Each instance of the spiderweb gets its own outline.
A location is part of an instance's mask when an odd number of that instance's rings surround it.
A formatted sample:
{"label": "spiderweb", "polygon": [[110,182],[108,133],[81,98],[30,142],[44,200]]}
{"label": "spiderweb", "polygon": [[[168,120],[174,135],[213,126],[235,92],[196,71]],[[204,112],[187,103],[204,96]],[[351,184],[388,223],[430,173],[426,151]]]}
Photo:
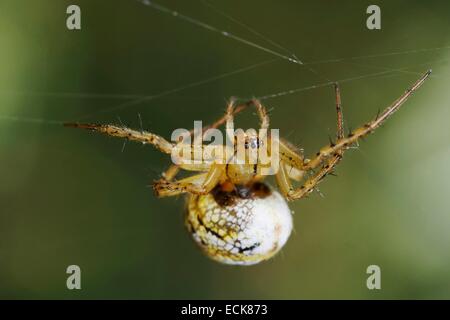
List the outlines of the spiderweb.
{"label": "spiderweb", "polygon": [[[418,76],[422,73],[410,70],[416,67],[423,67],[424,71],[432,66],[442,63],[446,63],[449,59],[435,59],[416,64],[403,67],[393,67],[366,62],[388,57],[400,57],[414,54],[440,52],[450,49],[450,45],[427,48],[417,48],[406,50],[374,53],[363,55],[313,60],[309,61],[272,39],[266,36],[248,24],[241,21],[219,8],[211,2],[206,0],[200,0],[199,5],[203,6],[215,14],[223,18],[228,22],[241,28],[253,36],[255,40],[251,40],[234,32],[230,32],[226,29],[206,22],[168,7],[158,2],[147,0],[135,0],[137,5],[140,5],[147,9],[197,27],[197,31],[211,33],[218,37],[226,38],[239,44],[250,47],[267,55],[266,60],[201,79],[194,80],[183,85],[174,87],[149,95],[123,94],[52,92],[20,92],[21,95],[53,97],[57,98],[106,99],[112,99],[119,102],[106,107],[80,116],[75,119],[49,119],[1,114],[0,120],[29,123],[33,124],[59,125],[67,121],[85,121],[94,119],[99,114],[117,114],[126,109],[143,107],[150,101],[173,95],[173,94],[209,84],[230,77],[236,77],[250,71],[282,61],[298,69],[298,73],[314,80],[310,85],[305,86],[288,88],[280,91],[270,92],[256,96],[250,94],[246,97],[237,97],[244,100],[254,97],[261,100],[276,99],[280,97],[329,86],[336,82],[342,83],[358,81],[369,78],[391,77],[402,75],[414,75]],[[373,71],[349,77],[331,78],[316,70],[318,66],[339,64],[350,66],[363,67]],[[438,78],[442,76],[434,73],[432,77]]]}

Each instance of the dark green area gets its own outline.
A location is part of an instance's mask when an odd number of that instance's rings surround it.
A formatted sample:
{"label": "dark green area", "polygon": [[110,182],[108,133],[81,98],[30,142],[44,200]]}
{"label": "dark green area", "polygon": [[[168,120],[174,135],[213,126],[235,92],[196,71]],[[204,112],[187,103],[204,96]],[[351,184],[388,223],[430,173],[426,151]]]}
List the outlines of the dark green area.
{"label": "dark green area", "polygon": [[[300,66],[280,59],[251,70],[159,97],[130,107],[103,112],[130,100],[125,97],[89,95],[155,95],[277,57],[162,13],[131,0],[107,1],[1,0],[0,5],[0,298],[66,299],[117,298],[159,299],[164,298],[296,299],[311,298],[450,298],[449,120],[450,114],[449,70],[450,46],[450,6],[448,1],[376,1],[382,11],[382,30],[372,32],[366,28],[366,9],[373,1],[212,1],[215,6],[292,51],[304,62],[364,56],[364,58],[309,65],[317,71],[317,75]],[[426,70],[433,67],[434,75],[383,128],[363,142],[358,150],[349,151],[336,173],[320,185],[321,193],[291,204],[296,228],[282,253],[273,260],[251,267],[229,267],[209,261],[197,249],[183,228],[183,199],[156,199],[148,186],[171,161],[150,147],[127,143],[123,152],[120,140],[63,127],[51,121],[86,121],[104,123],[121,122],[139,129],[138,113],[142,117],[145,128],[169,138],[173,128],[192,128],[194,119],[209,122],[222,115],[229,96],[260,96],[308,86],[382,72],[387,68],[406,70],[344,82],[341,86],[346,125],[356,128],[394,100]],[[325,86],[263,101],[271,111],[272,125],[311,156],[334,134],[335,120],[333,88]],[[271,49],[285,53],[198,1],[158,0],[161,4]],[[65,268],[74,263],[82,268],[82,291],[67,291]],[[67,5],[78,4],[82,11],[82,31],[68,31],[65,25]],[[366,290],[366,268],[375,263],[382,269],[382,291]],[[258,124],[251,111],[236,120],[244,129]],[[442,49],[385,55],[381,54],[433,48]]]}

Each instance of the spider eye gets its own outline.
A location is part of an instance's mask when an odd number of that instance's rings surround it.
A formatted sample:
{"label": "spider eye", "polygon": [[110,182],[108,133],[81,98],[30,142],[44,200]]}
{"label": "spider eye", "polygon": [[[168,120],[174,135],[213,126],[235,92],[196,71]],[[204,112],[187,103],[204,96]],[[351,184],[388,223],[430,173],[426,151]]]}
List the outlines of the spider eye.
{"label": "spider eye", "polygon": [[257,139],[252,140],[251,147],[252,148],[254,149],[259,147],[259,139],[255,138]]}
{"label": "spider eye", "polygon": [[260,144],[259,139],[254,137],[250,137],[246,139],[244,145],[245,149],[250,149],[248,148],[255,149],[259,148]]}

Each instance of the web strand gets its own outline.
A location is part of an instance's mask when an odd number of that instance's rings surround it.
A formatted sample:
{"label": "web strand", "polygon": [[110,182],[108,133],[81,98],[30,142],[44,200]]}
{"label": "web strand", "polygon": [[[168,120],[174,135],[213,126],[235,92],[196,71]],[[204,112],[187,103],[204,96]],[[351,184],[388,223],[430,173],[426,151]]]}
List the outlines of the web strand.
{"label": "web strand", "polygon": [[[36,96],[44,96],[60,98],[105,99],[130,100],[148,98],[152,95],[138,94],[127,94],[105,93],[87,93],[65,92],[27,92],[15,91],[13,92],[0,92],[0,95],[13,95]],[[450,49],[450,46],[443,46],[445,47],[440,47],[420,49],[374,54],[366,55],[362,56],[346,57],[331,59],[318,60],[304,63],[303,66],[333,63],[347,63],[364,67],[370,67],[387,68],[380,66],[375,66],[370,64],[356,63],[351,63],[347,61],[382,57],[396,55],[403,55],[436,51]],[[254,69],[277,60],[278,59],[273,59],[233,71],[227,73],[222,76],[220,75],[214,76],[210,78],[212,82],[218,79],[237,74]],[[421,74],[420,72],[401,71],[402,73]],[[434,73],[429,77],[438,77],[438,75]],[[202,84],[208,84],[207,79]],[[395,71],[399,69],[391,69]]]}
{"label": "web strand", "polygon": [[[340,82],[346,82],[353,81],[370,77],[383,77],[395,75],[396,73],[411,74],[416,74],[415,72],[404,70],[410,67],[396,69],[380,66],[375,66],[367,64],[356,63],[352,61],[358,60],[390,56],[421,53],[450,49],[450,46],[410,50],[340,58],[328,59],[306,62],[297,58],[293,52],[247,25],[243,23],[224,12],[214,6],[208,0],[202,0],[202,3],[230,21],[244,28],[267,43],[281,51],[276,51],[211,25],[199,20],[183,14],[149,0],[136,0],[140,3],[157,11],[197,26],[204,29],[247,45],[275,56],[277,58],[266,61],[214,76],[160,92],[152,95],[112,94],[86,93],[59,93],[55,92],[41,93],[17,93],[20,94],[37,95],[58,97],[104,99],[102,98],[130,100],[121,104],[93,112],[78,118],[79,121],[100,114],[116,111],[135,106],[148,101],[163,97],[188,89],[207,84],[211,82],[248,71],[278,60],[286,60],[302,67],[315,74],[317,77],[325,79],[327,81],[317,84],[308,86],[260,96],[259,99],[264,100],[270,99],[327,86],[333,84],[334,82],[323,76],[310,66],[331,63],[345,63],[383,70],[383,71],[371,73],[355,77],[338,80]],[[23,118],[8,116],[0,116],[0,119],[14,121],[20,121],[34,123],[41,123],[58,124],[63,121],[57,121],[32,118]]]}
{"label": "web strand", "polygon": [[[389,71],[402,73],[405,74],[415,75],[419,75],[419,76],[423,74],[423,72],[409,71],[397,68],[393,68],[375,65],[369,64],[365,64],[350,62],[344,62],[347,64],[357,66],[374,69],[383,70]],[[440,78],[440,76],[433,73],[429,75],[429,78]],[[446,59],[444,60],[438,61],[434,61],[434,63],[444,62],[448,60]]]}
{"label": "web strand", "polygon": [[[441,60],[429,61],[429,62],[413,65],[396,69],[386,68],[382,68],[387,70],[348,78],[338,80],[337,82],[342,83],[354,81],[372,77],[378,77],[395,73],[403,74],[405,70],[413,67],[424,66],[428,66],[432,63],[436,63],[445,62],[449,59],[443,59]],[[332,85],[335,82],[325,82],[309,86],[298,88],[288,90],[261,96],[255,98],[261,100],[266,100],[276,98],[283,96],[289,95],[308,90],[315,89]],[[249,98],[246,98],[242,100],[249,100]]]}
{"label": "web strand", "polygon": [[[407,66],[402,68],[394,69],[389,68],[389,70],[365,74],[358,76],[340,79],[336,82],[342,83],[352,82],[358,80],[369,78],[379,78],[389,76],[397,76],[410,73],[401,72],[411,68],[421,66],[429,66],[433,63],[437,63],[448,62],[448,59],[440,59],[442,60],[429,61],[425,63],[418,64]],[[267,100],[280,97],[298,93],[310,90],[324,87],[329,86],[335,83],[335,82],[325,82],[312,85],[271,94],[263,95],[255,98],[262,100]],[[16,117],[14,116],[0,115],[0,120],[3,120],[19,122],[40,124],[44,124],[61,125],[67,121],[63,120],[49,120],[38,118]],[[248,100],[251,98],[239,98],[242,100]]]}
{"label": "web strand", "polygon": [[225,30],[220,29],[196,19],[173,10],[149,0],[136,0],[145,5],[161,12],[172,16],[176,18],[192,24],[207,30],[220,34],[225,37],[255,48],[275,56],[296,64],[303,64],[302,60],[295,59],[263,46],[255,43],[251,41],[240,37],[236,35]]}
{"label": "web strand", "polygon": [[450,49],[450,46],[443,46],[439,47],[420,49],[415,49],[403,51],[397,51],[385,53],[374,54],[340,58],[326,59],[314,61],[305,62],[304,65],[313,65],[331,63],[336,63],[343,62],[349,60],[367,59],[398,55],[402,55],[409,54],[429,52]]}
{"label": "web strand", "polygon": [[210,2],[211,1],[205,0],[201,0],[202,5],[203,4],[225,18],[247,30],[269,44],[283,51],[287,54],[293,57],[297,60],[299,60],[294,53],[290,50],[283,46],[266,36],[262,34],[253,28],[246,24],[236,19],[227,13],[219,9]]}
{"label": "web strand", "polygon": [[154,99],[159,98],[175,93],[202,85],[234,75],[274,62],[279,59],[271,59],[255,64],[242,68],[229,72],[225,73],[187,84],[182,86],[167,90],[161,92],[153,95],[140,97],[140,98],[129,101],[109,108],[103,109],[98,111],[78,118],[80,120],[102,113],[104,113],[121,110],[122,109],[140,104]]}
{"label": "web strand", "polygon": [[3,120],[12,122],[16,122],[34,124],[38,124],[57,125],[61,125],[65,122],[64,121],[56,120],[50,120],[39,118],[24,117],[20,117],[4,115],[0,115],[0,120]]}
{"label": "web strand", "polygon": [[68,98],[75,99],[73,98],[86,99],[110,99],[125,100],[136,99],[144,97],[146,95],[132,94],[121,94],[99,93],[87,93],[65,92],[35,92],[31,91],[29,92],[15,91],[10,92],[0,92],[0,96],[3,95],[7,95],[30,96],[48,97],[61,98]]}
{"label": "web strand", "polygon": [[[221,34],[223,36],[255,48],[283,59],[301,66],[306,67],[304,68],[318,77],[330,81],[331,80],[320,74],[316,70],[309,66],[304,66],[303,60],[298,59],[296,55],[284,48],[282,50],[289,52],[290,56],[286,55],[263,46],[238,36],[234,34],[201,21],[168,8],[149,0],[136,0],[139,2],[147,6],[174,17],[202,28],[209,31]],[[272,41],[256,31],[226,14],[222,13],[221,14],[243,26],[252,32],[265,39],[265,41]],[[215,10],[220,12],[218,9]]]}

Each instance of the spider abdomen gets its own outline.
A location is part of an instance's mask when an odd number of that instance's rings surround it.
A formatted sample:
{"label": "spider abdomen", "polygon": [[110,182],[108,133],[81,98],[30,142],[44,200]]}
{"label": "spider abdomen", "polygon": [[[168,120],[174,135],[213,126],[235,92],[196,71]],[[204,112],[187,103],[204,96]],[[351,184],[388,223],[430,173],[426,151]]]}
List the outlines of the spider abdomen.
{"label": "spider abdomen", "polygon": [[186,222],[187,227],[196,242],[207,255],[214,260],[227,264],[242,265],[252,265],[273,257],[285,244],[292,230],[292,218],[290,210],[284,198],[277,192],[262,183],[254,183],[251,188],[243,187],[237,187],[231,192],[224,191],[220,186],[216,187],[211,194],[203,195],[189,195]]}

